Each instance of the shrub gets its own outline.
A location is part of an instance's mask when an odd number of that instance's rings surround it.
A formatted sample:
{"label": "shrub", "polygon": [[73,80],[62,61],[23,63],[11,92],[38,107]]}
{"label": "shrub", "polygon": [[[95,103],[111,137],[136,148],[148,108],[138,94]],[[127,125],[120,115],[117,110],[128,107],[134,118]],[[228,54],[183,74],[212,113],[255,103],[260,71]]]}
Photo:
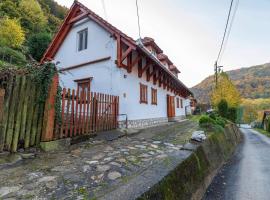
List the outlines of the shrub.
{"label": "shrub", "polygon": [[216,124],[221,125],[219,126],[225,127],[226,123],[226,119],[225,121],[222,117],[217,117],[216,120]]}
{"label": "shrub", "polygon": [[215,120],[214,120],[208,116],[206,115],[205,115],[201,117],[199,121],[199,125],[202,127],[208,127],[212,124],[216,124]]}
{"label": "shrub", "polygon": [[51,36],[50,34],[45,32],[40,32],[42,33],[35,34],[31,36],[28,43],[29,47],[29,51],[31,55],[32,55],[35,60],[40,61],[49,44],[51,40]]}
{"label": "shrub", "polygon": [[0,59],[3,61],[5,61],[9,63],[18,65],[22,65],[26,64],[26,57],[20,52],[12,49],[8,47],[0,47]]}
{"label": "shrub", "polygon": [[218,104],[218,112],[220,116],[226,118],[227,117],[228,109],[228,104],[226,100],[224,99],[222,99]]}
{"label": "shrub", "polygon": [[237,109],[234,107],[230,107],[229,109],[228,107],[227,119],[228,119],[233,122],[235,123],[237,118]]}

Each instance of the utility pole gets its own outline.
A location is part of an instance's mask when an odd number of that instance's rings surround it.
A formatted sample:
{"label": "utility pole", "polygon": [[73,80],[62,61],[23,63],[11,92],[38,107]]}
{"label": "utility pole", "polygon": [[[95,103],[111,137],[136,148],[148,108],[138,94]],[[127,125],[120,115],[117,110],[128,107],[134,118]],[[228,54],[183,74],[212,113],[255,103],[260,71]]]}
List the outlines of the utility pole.
{"label": "utility pole", "polygon": [[217,61],[216,61],[214,66],[215,78],[215,86],[217,89],[218,85],[218,73],[222,72],[221,71],[221,68],[224,66],[218,66]]}

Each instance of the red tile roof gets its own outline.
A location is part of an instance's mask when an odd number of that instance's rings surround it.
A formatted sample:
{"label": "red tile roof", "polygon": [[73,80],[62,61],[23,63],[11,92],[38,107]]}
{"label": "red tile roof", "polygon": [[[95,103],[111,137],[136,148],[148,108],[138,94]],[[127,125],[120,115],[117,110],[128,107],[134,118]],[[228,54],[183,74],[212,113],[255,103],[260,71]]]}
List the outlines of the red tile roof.
{"label": "red tile roof", "polygon": [[154,39],[150,37],[145,37],[142,39],[142,43],[146,46],[148,46],[148,45],[153,47],[157,52],[157,54],[163,53],[163,50],[156,44]]}

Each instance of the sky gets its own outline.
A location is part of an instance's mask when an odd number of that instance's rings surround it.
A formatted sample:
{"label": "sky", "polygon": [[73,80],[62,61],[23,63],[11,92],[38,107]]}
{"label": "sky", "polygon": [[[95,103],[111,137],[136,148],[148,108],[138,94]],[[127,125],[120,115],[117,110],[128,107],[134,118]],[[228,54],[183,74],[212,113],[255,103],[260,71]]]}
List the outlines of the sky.
{"label": "sky", "polygon": [[[196,85],[205,78],[214,73],[214,63],[217,57],[224,30],[230,2],[230,0],[145,0],[138,0],[141,26],[141,37],[148,36],[154,38],[157,44],[159,45],[181,72],[179,78],[189,87]],[[266,63],[270,61],[270,0],[240,0],[238,8],[233,24],[228,42],[219,65],[223,65],[224,71]],[[135,0],[104,0],[105,6],[105,12],[103,8],[102,0],[79,0],[82,3],[125,33],[135,39],[139,38]],[[64,5],[69,8],[72,4],[74,0],[56,0],[59,4]]]}

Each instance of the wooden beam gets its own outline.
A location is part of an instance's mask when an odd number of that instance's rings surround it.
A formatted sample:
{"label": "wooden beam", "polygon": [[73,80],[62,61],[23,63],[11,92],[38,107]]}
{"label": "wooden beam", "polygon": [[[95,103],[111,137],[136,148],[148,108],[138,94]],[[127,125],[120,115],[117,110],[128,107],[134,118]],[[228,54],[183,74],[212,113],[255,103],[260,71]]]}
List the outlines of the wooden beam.
{"label": "wooden beam", "polygon": [[125,60],[128,55],[132,50],[132,47],[128,47],[128,48],[123,54],[121,58],[121,63]]}
{"label": "wooden beam", "polygon": [[102,62],[108,60],[112,59],[110,58],[112,57],[103,57],[105,58],[96,59],[98,60],[93,60],[83,63],[76,65],[75,65],[58,70],[61,72],[70,70],[82,67],[88,65],[97,63]]}
{"label": "wooden beam", "polygon": [[132,69],[131,67],[132,63],[132,53],[128,55],[127,60],[127,72],[130,73],[131,73]]}
{"label": "wooden beam", "polygon": [[120,35],[117,35],[117,63],[118,67],[121,67],[121,61],[122,53],[121,44],[121,40]]}
{"label": "wooden beam", "polygon": [[151,64],[152,63],[147,60],[145,66],[143,67],[138,68],[138,77],[141,78],[142,76],[144,71],[145,72],[150,66]]}
{"label": "wooden beam", "polygon": [[79,15],[71,19],[68,23],[69,24],[75,23],[76,22],[86,17],[88,14],[86,11],[83,11],[82,14]]}
{"label": "wooden beam", "polygon": [[134,59],[129,67],[128,72],[131,73],[132,71],[132,67],[133,69],[134,65],[138,63],[141,58],[141,56],[140,55],[136,55],[138,56]]}

